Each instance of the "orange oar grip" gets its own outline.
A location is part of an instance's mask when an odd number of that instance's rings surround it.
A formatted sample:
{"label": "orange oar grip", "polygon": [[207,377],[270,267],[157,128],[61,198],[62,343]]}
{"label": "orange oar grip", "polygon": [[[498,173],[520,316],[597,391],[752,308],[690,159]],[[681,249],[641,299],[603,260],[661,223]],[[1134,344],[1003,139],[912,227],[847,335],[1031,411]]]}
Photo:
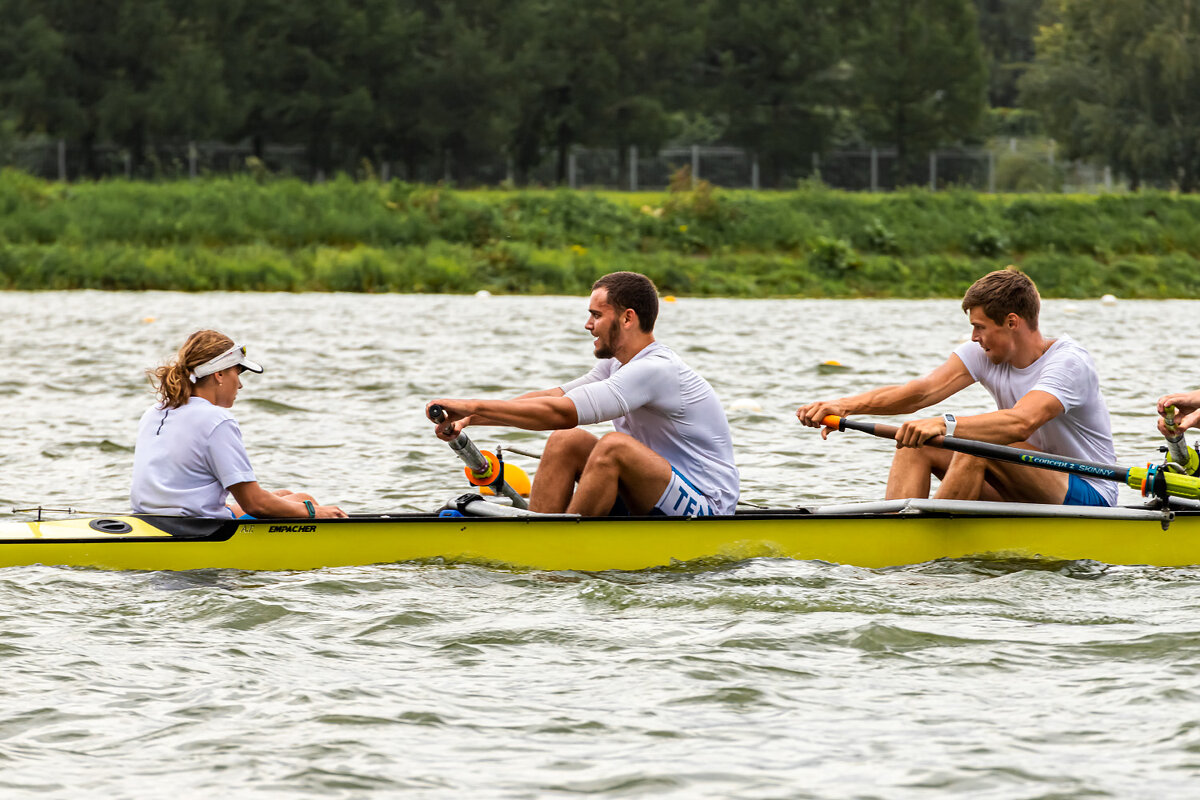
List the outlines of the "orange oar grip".
{"label": "orange oar grip", "polygon": [[480,450],[480,454],[488,461],[488,468],[481,472],[475,472],[469,467],[465,467],[464,471],[469,482],[475,486],[485,486],[491,484],[499,472],[500,466],[497,457],[492,453],[486,450]]}
{"label": "orange oar grip", "polygon": [[836,415],[829,415],[823,418],[822,422],[823,426],[838,429],[841,421],[841,417]]}

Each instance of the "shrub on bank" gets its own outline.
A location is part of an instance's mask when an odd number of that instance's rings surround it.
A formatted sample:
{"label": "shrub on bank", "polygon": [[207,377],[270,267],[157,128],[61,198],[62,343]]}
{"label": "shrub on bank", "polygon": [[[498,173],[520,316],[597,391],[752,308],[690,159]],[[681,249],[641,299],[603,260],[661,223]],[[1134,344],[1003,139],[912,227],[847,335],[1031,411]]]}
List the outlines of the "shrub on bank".
{"label": "shrub on bank", "polygon": [[562,190],[458,191],[444,187],[336,180],[321,185],[240,177],[152,184],[122,181],[60,185],[8,170],[0,172],[0,288],[248,289],[298,291],[421,291],[584,292],[598,273],[635,268],[656,276],[666,291],[682,294],[858,296],[954,296],[982,272],[1012,261],[1026,267],[1048,296],[1200,296],[1200,198],[1157,192],[1106,196],[1006,195],[910,190],[889,194],[854,194],[815,187],[784,193],[716,190],[700,181],[693,190],[633,195]]}

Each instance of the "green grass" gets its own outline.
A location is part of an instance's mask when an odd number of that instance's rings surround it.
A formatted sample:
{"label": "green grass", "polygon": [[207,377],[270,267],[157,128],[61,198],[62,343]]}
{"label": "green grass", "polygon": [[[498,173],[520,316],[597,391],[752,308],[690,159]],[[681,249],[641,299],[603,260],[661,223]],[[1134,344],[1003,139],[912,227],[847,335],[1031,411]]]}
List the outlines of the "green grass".
{"label": "green grass", "polygon": [[319,185],[242,177],[159,183],[116,181],[65,185],[47,182],[11,170],[0,172],[0,289],[74,288],[287,291],[581,293],[603,272],[629,268],[650,274],[665,292],[693,295],[753,296],[904,297],[957,296],[980,274],[1013,262],[1028,271],[1047,297],[1088,297],[1110,292],[1125,297],[1200,297],[1200,198],[1161,192],[1101,196],[1003,195],[915,190],[886,194],[855,194],[812,187],[792,192],[713,191],[706,184],[691,192],[630,194],[560,190],[466,191],[401,183],[356,182],[343,178]]}

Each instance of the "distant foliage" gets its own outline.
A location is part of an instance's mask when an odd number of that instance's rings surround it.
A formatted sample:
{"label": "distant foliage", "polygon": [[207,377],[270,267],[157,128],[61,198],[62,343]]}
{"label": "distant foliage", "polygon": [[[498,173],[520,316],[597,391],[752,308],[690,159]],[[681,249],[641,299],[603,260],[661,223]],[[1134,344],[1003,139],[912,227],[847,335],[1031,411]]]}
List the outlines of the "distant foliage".
{"label": "distant foliage", "polygon": [[0,172],[0,289],[147,289],[288,291],[585,293],[598,275],[623,268],[643,271],[669,293],[744,296],[957,296],[979,275],[1013,261],[1032,274],[1045,296],[1200,297],[1200,197],[1162,192],[1098,196],[1027,195],[1015,196],[907,191],[881,196],[827,190],[763,193],[703,189],[635,195],[557,190],[465,191],[393,181],[382,185],[343,178],[315,186],[293,179],[214,179],[154,184],[120,181],[64,186],[9,170]]}
{"label": "distant foliage", "polygon": [[[741,147],[755,153],[765,184],[790,185],[813,154],[866,138],[915,153],[978,134],[985,82],[985,59],[971,0],[912,0],[900,5],[882,0],[775,0],[771,3],[601,0],[540,0],[404,2],[389,0],[261,0],[257,2],[146,0],[0,0],[0,157],[15,134],[68,140],[83,162],[70,164],[71,177],[101,177],[126,167],[137,177],[160,177],[165,166],[159,148],[197,141],[243,142],[254,150],[247,169],[260,179],[281,166],[271,162],[268,144],[302,148],[303,166],[288,161],[295,172],[315,181],[343,173],[367,177],[383,162],[410,181],[460,183],[483,174],[485,183],[526,185],[546,158],[554,161],[553,184],[566,183],[570,154],[577,145],[615,150],[618,180],[626,180],[631,145],[650,153],[681,137]],[[1007,31],[1008,14],[989,17],[988,30]]]}

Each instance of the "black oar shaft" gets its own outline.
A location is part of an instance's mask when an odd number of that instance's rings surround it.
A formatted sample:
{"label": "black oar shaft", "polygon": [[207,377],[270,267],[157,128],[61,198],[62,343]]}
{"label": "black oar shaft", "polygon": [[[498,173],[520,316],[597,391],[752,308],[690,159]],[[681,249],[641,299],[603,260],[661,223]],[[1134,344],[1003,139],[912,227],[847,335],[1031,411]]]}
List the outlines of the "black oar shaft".
{"label": "black oar shaft", "polygon": [[[935,436],[925,442],[925,444],[956,452],[1063,472],[1087,475],[1123,483],[1128,482],[1129,470],[1118,466],[1081,460],[1065,459],[1051,454],[1008,446],[949,436]],[[891,425],[830,417],[826,421],[837,419],[836,423],[830,426],[842,431],[849,429],[855,430],[884,438],[895,439],[899,429]]]}
{"label": "black oar shaft", "polygon": [[[1066,458],[1052,454],[978,441],[945,436],[935,436],[923,443],[966,454],[1040,468],[1115,481],[1141,491],[1144,496],[1152,494],[1165,500],[1168,495],[1200,500],[1200,478],[1175,473],[1154,465],[1130,468]],[[842,431],[855,430],[884,438],[895,439],[899,428],[882,424],[848,420],[843,417],[831,415],[823,419],[823,425]]]}

